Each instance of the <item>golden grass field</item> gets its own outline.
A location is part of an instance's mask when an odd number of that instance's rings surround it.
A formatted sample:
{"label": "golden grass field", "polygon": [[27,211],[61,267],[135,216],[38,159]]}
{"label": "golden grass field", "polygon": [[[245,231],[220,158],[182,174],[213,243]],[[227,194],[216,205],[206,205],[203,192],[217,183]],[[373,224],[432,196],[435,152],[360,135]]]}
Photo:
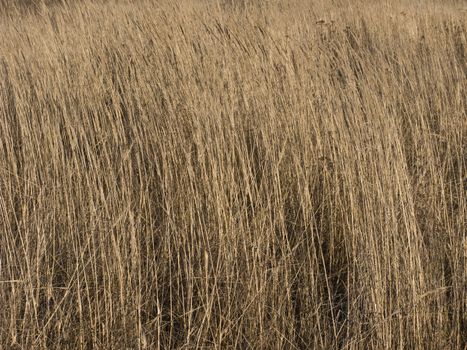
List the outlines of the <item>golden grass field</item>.
{"label": "golden grass field", "polygon": [[466,8],[459,2],[350,1],[244,1],[186,0],[171,4],[153,1],[17,2],[2,0],[0,4],[0,349],[467,349],[467,155],[467,77]]}

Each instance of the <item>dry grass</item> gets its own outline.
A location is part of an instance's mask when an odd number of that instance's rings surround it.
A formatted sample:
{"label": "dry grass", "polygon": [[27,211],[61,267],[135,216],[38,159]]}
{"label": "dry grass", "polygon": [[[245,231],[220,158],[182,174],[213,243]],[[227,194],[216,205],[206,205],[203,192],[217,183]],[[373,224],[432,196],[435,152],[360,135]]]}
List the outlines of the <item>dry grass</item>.
{"label": "dry grass", "polygon": [[174,7],[142,1],[130,3],[113,1],[27,7],[3,9],[0,21],[0,349],[233,349],[465,349],[467,345],[466,135],[466,13],[454,5],[375,5],[297,1],[229,6],[217,1],[184,1]]}

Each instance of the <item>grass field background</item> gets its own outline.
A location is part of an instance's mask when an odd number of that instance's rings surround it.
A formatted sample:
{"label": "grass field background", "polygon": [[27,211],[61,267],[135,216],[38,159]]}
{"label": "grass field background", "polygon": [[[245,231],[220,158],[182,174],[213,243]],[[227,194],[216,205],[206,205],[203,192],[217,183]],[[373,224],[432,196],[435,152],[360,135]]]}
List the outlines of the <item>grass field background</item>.
{"label": "grass field background", "polygon": [[180,1],[174,6],[154,1],[108,1],[0,3],[0,306],[0,349],[467,349],[466,133],[467,77],[466,11],[461,2],[424,2],[306,1],[262,2]]}

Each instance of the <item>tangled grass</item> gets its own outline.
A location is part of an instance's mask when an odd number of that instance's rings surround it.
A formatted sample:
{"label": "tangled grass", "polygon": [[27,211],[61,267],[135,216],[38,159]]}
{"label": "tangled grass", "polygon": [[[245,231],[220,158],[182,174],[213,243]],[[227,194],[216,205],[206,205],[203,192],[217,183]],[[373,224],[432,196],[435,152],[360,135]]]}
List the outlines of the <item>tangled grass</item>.
{"label": "tangled grass", "polygon": [[466,138],[466,14],[455,5],[345,4],[293,1],[235,6],[213,1],[181,2],[174,6],[142,0],[130,2],[112,0],[11,7],[2,2],[0,34],[0,349],[232,349],[465,349],[467,345]]}

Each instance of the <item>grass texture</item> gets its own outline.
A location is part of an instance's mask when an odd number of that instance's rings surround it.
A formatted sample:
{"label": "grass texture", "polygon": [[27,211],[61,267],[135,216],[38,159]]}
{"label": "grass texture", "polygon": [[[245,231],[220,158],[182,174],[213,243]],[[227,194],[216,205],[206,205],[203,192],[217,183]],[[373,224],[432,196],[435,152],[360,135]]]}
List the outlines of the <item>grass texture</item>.
{"label": "grass texture", "polygon": [[467,76],[466,11],[458,4],[346,1],[227,2],[206,0],[180,1],[175,6],[155,1],[106,1],[1,3],[0,25],[0,349],[467,349],[466,133]]}

